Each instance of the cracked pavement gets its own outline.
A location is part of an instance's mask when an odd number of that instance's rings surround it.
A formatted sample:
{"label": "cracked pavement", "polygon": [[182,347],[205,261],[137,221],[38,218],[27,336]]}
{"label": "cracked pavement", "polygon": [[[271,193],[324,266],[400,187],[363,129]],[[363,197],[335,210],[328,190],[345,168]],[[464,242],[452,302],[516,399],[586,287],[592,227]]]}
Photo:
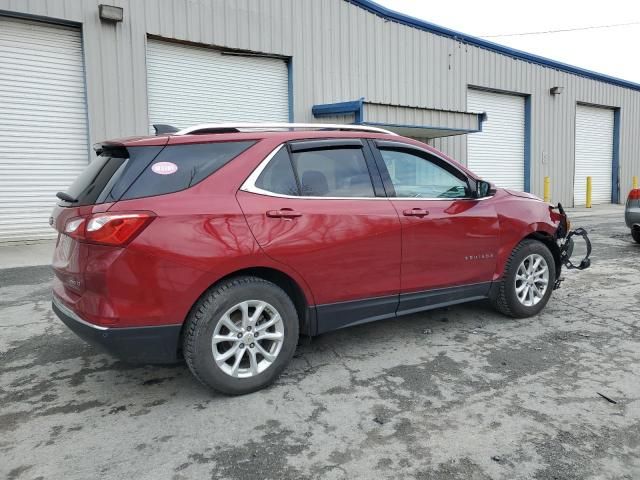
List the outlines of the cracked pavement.
{"label": "cracked pavement", "polygon": [[496,313],[483,301],[345,329],[304,341],[284,375],[268,389],[239,398],[212,394],[194,380],[184,364],[167,367],[127,365],[86,344],[66,328],[50,310],[49,267],[0,269],[0,478],[17,479],[269,479],[349,479],[358,478],[421,479],[640,479],[640,246],[633,243],[621,215],[595,215],[574,219],[574,226],[586,226],[594,245],[592,267],[585,272],[565,271],[566,280],[539,317],[514,321]]}

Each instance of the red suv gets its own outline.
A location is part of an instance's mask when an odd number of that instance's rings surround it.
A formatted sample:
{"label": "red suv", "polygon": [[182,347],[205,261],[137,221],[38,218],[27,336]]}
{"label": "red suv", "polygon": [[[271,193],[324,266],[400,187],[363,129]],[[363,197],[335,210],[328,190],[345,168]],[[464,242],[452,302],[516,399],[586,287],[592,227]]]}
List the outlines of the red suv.
{"label": "red suv", "polygon": [[169,134],[104,142],[96,147],[97,156],[60,199],[50,220],[59,233],[54,256],[53,309],[63,322],[82,338],[101,345],[129,361],[153,363],[170,362],[184,357],[193,374],[204,384],[230,395],[258,390],[273,381],[292,358],[300,334],[312,336],[343,327],[488,297],[499,311],[513,317],[529,317],[541,311],[559,282],[560,269],[569,257],[568,222],[561,206],[554,207],[527,193],[494,188],[461,165],[427,145],[374,127],[318,124],[236,125],[201,125]]}

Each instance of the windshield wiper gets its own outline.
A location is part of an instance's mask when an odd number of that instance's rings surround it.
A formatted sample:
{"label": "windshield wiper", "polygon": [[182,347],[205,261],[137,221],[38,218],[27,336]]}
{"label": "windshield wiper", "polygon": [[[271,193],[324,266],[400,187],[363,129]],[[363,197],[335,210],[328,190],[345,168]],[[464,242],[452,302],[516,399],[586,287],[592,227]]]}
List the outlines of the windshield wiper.
{"label": "windshield wiper", "polygon": [[64,192],[56,192],[56,197],[66,202],[73,203],[79,202],[78,201],[78,200]]}

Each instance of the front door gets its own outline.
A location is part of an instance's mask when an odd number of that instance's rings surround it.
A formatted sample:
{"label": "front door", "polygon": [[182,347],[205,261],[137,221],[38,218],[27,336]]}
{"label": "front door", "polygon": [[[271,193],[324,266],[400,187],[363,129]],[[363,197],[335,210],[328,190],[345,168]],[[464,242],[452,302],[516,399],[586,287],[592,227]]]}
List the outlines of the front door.
{"label": "front door", "polygon": [[380,179],[366,144],[358,139],[295,142],[281,147],[275,155],[254,172],[255,181],[249,178],[237,196],[254,236],[267,255],[297,271],[309,285],[317,306],[319,332],[365,321],[394,316],[397,307],[400,284],[401,226],[397,213],[390,201],[385,198]]}
{"label": "front door", "polygon": [[380,142],[375,152],[382,175],[392,203],[396,209],[402,223],[402,260],[400,313],[405,313],[431,305],[450,304],[473,297],[483,297],[487,293],[495,271],[499,228],[498,220],[491,198],[479,199],[471,198],[471,192],[466,174],[447,161],[417,147],[396,142]]}

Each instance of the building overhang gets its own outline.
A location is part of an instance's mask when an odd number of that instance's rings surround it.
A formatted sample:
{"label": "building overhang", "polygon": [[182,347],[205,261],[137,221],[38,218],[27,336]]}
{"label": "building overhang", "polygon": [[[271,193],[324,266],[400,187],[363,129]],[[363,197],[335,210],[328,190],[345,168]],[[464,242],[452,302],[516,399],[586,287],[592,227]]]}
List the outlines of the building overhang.
{"label": "building overhang", "polygon": [[404,136],[424,138],[429,139],[471,133],[480,131],[484,115],[476,113],[442,110],[413,106],[387,104],[367,101],[364,97],[357,100],[325,104],[313,105],[312,114],[317,118],[328,119],[337,123],[348,123],[377,126],[387,129]]}

